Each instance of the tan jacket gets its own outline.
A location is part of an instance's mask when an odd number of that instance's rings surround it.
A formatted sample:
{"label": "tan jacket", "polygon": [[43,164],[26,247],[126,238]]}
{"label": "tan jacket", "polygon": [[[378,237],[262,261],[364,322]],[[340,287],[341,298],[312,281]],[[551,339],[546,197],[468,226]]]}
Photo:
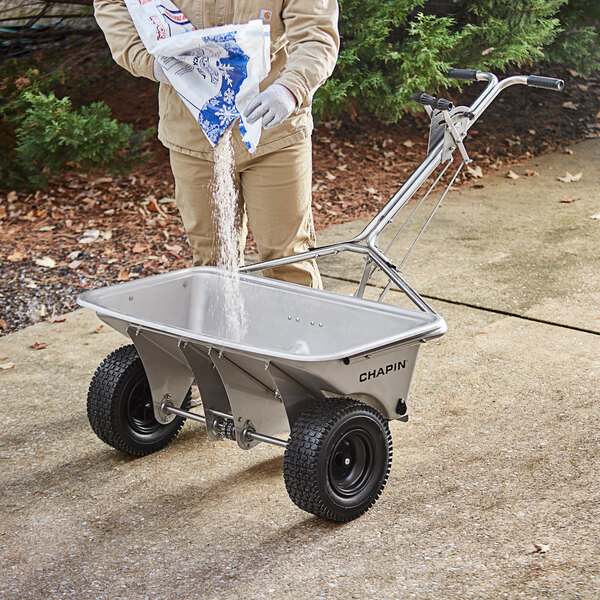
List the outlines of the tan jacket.
{"label": "tan jacket", "polygon": [[[298,108],[294,114],[278,127],[262,132],[256,156],[280,149],[310,136],[312,129],[311,105],[313,94],[332,72],[335,66],[339,45],[337,0],[173,0],[196,28],[206,28],[232,23],[244,23],[261,17],[261,11],[271,11],[271,72],[261,84],[261,91],[276,81],[291,90],[298,102]],[[123,0],[94,0],[95,17],[105,36],[115,61],[134,75],[155,79],[153,73],[154,57],[147,52],[136,31]],[[165,146],[186,154],[212,160],[213,151],[206,137],[190,112],[170,85],[161,84],[159,94],[159,120],[158,136]],[[234,145],[238,161],[246,160],[250,157],[235,126]]]}

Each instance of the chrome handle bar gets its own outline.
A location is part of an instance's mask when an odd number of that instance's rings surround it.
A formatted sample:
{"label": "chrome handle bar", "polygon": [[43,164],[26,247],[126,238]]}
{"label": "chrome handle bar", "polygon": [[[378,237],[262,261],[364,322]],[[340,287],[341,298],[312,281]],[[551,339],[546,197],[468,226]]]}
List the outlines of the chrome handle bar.
{"label": "chrome handle bar", "polygon": [[[357,236],[347,241],[329,244],[295,255],[271,260],[243,267],[240,272],[250,273],[278,267],[294,263],[336,254],[343,251],[349,251],[365,255],[368,264],[374,264],[381,270],[422,310],[436,314],[432,307],[401,277],[393,261],[380,250],[378,243],[382,232],[425,182],[441,164],[444,150],[443,139],[432,149],[415,171]],[[543,77],[518,75],[499,80],[497,76],[488,72],[476,71],[471,78],[480,81],[487,81],[487,85],[470,107],[464,107],[467,121],[463,122],[463,139],[467,132],[503,90],[514,85],[528,85],[561,91],[564,84],[561,80],[554,80]],[[363,277],[356,295],[362,295],[367,280]],[[453,148],[452,153],[457,149]]]}

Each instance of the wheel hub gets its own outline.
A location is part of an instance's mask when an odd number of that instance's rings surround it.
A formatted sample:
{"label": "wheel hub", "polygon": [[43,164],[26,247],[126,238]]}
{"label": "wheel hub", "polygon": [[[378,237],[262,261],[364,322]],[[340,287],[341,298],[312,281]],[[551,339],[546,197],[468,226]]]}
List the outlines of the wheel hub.
{"label": "wheel hub", "polygon": [[372,441],[365,431],[361,429],[354,429],[345,433],[337,442],[332,453],[329,468],[329,481],[335,492],[341,496],[352,497],[359,493],[366,486],[373,468],[372,461],[374,451]]}
{"label": "wheel hub", "polygon": [[128,399],[128,408],[127,415],[129,423],[133,430],[142,434],[149,434],[158,430],[161,426],[154,416],[153,403],[150,388],[147,379],[143,378],[133,386]]}

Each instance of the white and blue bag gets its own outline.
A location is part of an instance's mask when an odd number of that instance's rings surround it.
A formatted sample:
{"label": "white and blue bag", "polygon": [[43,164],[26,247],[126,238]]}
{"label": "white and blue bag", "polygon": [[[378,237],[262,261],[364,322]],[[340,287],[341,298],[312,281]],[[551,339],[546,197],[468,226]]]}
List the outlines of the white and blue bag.
{"label": "white and blue bag", "polygon": [[125,0],[128,9],[139,35],[147,50],[154,56],[165,72],[170,82],[202,128],[213,148],[228,127],[239,117],[239,128],[248,151],[254,154],[259,142],[263,119],[251,124],[246,123],[242,115],[244,108],[259,91],[259,84],[270,71],[270,28],[260,20],[253,20],[246,24],[226,25],[197,31],[182,12],[169,0]]}

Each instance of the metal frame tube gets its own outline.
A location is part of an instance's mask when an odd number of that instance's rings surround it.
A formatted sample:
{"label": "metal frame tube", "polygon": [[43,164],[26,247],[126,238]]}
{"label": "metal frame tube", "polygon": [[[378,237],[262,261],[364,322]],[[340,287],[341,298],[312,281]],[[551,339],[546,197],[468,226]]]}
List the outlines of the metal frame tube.
{"label": "metal frame tube", "polygon": [[[422,185],[434,172],[442,162],[444,143],[442,139],[432,150],[414,172],[358,235],[347,241],[323,246],[295,255],[253,264],[242,268],[241,272],[251,273],[303,261],[336,254],[343,251],[349,251],[363,254],[380,268],[388,277],[395,284],[422,310],[437,314],[408,284],[399,274],[395,266],[378,247],[380,237],[383,231],[393,220],[396,214],[403,208]],[[493,73],[478,71],[476,77],[478,81],[488,81],[487,86],[468,109],[470,114],[465,129],[465,134],[483,113],[500,92],[513,85],[522,84],[527,85],[527,77],[519,75],[506,78],[500,81]],[[372,272],[368,273],[370,267],[367,261],[356,294],[361,297]],[[431,117],[432,111],[428,111]]]}

